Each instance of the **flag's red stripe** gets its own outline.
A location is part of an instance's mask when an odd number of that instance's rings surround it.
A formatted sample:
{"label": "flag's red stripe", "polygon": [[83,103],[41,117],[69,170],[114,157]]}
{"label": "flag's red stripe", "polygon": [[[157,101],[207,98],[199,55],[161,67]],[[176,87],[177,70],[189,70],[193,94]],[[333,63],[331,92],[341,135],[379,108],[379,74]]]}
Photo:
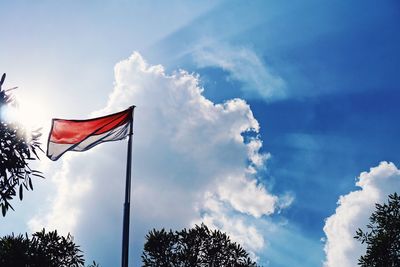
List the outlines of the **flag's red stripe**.
{"label": "flag's red stripe", "polygon": [[87,120],[70,120],[56,119],[53,121],[53,125],[50,137],[50,141],[61,144],[75,144],[80,142],[90,135],[97,135],[102,134],[115,128],[130,122],[131,111],[130,109],[125,111],[99,118]]}

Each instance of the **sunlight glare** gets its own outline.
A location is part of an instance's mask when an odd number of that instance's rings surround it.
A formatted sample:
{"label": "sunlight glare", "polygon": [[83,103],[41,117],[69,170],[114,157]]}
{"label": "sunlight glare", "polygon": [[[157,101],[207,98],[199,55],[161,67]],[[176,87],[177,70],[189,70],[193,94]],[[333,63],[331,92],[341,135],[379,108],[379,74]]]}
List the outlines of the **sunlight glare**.
{"label": "sunlight glare", "polygon": [[45,100],[43,96],[37,97],[26,94],[18,93],[20,94],[15,94],[16,104],[10,104],[4,109],[3,114],[7,120],[11,122],[15,122],[22,125],[27,131],[32,131],[40,128],[44,128],[50,117],[46,110]]}

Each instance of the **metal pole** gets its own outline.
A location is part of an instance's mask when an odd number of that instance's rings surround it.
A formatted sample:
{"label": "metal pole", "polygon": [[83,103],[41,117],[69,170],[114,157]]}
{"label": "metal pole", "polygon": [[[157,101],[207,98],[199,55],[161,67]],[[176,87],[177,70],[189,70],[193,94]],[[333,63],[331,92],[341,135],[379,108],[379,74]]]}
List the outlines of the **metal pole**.
{"label": "metal pole", "polygon": [[134,105],[132,108],[132,116],[130,125],[128,141],[127,158],[126,178],[125,197],[124,209],[123,220],[123,227],[122,250],[122,256],[121,267],[128,267],[129,247],[129,233],[130,211],[130,206],[131,184],[131,172],[132,150],[132,146],[133,124],[133,113]]}

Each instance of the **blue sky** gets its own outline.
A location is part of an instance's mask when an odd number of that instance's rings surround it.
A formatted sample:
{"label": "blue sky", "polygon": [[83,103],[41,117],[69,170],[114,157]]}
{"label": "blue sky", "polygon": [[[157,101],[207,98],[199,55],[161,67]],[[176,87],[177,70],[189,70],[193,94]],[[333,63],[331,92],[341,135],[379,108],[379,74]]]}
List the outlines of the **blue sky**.
{"label": "blue sky", "polygon": [[[331,236],[337,235],[349,237],[353,228],[362,227],[369,214],[345,210],[349,206],[371,210],[374,200],[384,200],[389,189],[374,181],[390,178],[391,190],[398,191],[399,146],[395,140],[400,133],[397,118],[400,113],[399,99],[400,39],[400,7],[397,1],[294,1],[120,1],[99,2],[79,1],[0,1],[2,33],[0,39],[0,71],[8,73],[7,85],[19,85],[18,97],[34,121],[47,131],[51,117],[84,118],[138,103],[138,126],[154,131],[148,139],[138,131],[134,164],[141,165],[134,174],[133,191],[137,196],[152,187],[155,213],[147,214],[145,206],[132,209],[133,218],[132,264],[138,265],[143,235],[148,228],[169,227],[180,229],[203,219],[243,241],[262,265],[269,266],[352,266],[362,248],[353,249],[352,245],[340,247]],[[123,143],[105,147],[84,155],[69,154],[65,161],[51,163],[45,159],[39,164],[49,179],[40,182],[22,203],[16,201],[16,211],[2,219],[0,233],[22,232],[45,226],[61,228],[72,233],[87,252],[87,260],[96,259],[104,266],[112,266],[119,262],[119,228],[120,210],[104,212],[103,208],[119,207],[119,181],[112,182],[117,188],[110,193],[104,187],[96,187],[96,175],[106,178],[111,168],[96,171],[95,161],[102,157],[113,166],[123,166],[123,156],[106,157],[108,151],[115,153],[126,148]],[[263,145],[254,151],[250,144],[239,144],[234,137],[222,134],[225,130],[257,126],[261,127],[252,134],[253,145]],[[226,189],[229,181],[247,186],[256,193],[253,204],[245,205],[249,200],[238,197],[239,186]],[[247,108],[237,101],[220,109],[209,109],[203,100],[218,104],[233,99],[242,99],[248,104]],[[198,81],[197,87],[203,98],[180,87],[188,81]],[[164,91],[151,91],[148,86],[167,88],[166,105],[158,109]],[[199,127],[197,133],[177,123],[176,118]],[[349,231],[329,226],[332,221],[349,225]],[[259,166],[251,156],[245,155],[250,150],[263,159]],[[182,106],[182,115],[175,111],[181,109],[167,102],[169,96]],[[256,164],[256,171],[248,175],[248,162]],[[355,195],[365,196],[364,201],[352,202]],[[176,213],[165,210],[168,205],[176,205]],[[370,185],[378,195],[368,198]],[[178,206],[180,200],[190,203],[190,207]],[[77,205],[72,211],[61,210],[69,205]],[[69,188],[71,181],[77,182],[78,189]],[[175,199],[167,194],[167,190],[176,191]],[[151,183],[139,175],[154,177]],[[227,183],[220,182],[224,174],[229,178]],[[95,221],[98,232],[89,230]],[[93,162],[86,166],[81,163],[83,159]],[[177,89],[168,83],[176,79]],[[168,168],[165,157],[172,161]],[[208,147],[207,142],[215,144],[214,148]],[[186,110],[192,102],[199,103]],[[68,195],[71,190],[76,190],[76,194]],[[153,66],[162,65],[163,71]],[[109,193],[112,199],[103,198]]]}

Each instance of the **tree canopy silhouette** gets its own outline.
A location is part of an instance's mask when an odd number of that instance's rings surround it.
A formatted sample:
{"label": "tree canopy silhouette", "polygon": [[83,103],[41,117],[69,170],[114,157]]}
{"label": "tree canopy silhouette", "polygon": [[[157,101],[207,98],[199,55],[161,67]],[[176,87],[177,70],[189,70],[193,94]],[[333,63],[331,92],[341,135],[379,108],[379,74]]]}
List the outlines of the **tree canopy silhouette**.
{"label": "tree canopy silhouette", "polygon": [[142,255],[142,262],[144,267],[187,266],[194,266],[215,267],[219,266],[234,267],[257,266],[255,262],[251,260],[248,253],[238,244],[230,240],[230,237],[218,230],[209,230],[206,225],[202,224],[199,226],[197,225],[193,228],[174,232],[171,230],[167,232],[165,229],[159,230],[152,229],[146,236],[146,241]]}
{"label": "tree canopy silhouette", "polygon": [[400,266],[400,199],[399,194],[395,193],[388,196],[388,203],[380,204],[376,204],[376,210],[371,215],[369,219],[370,223],[367,225],[368,231],[365,231],[358,229],[354,238],[355,238],[361,242],[367,244],[366,254],[360,257],[358,265],[365,267],[395,267]]}
{"label": "tree canopy silhouette", "polygon": [[43,177],[41,172],[34,170],[29,167],[28,161],[38,159],[37,150],[41,150],[39,141],[40,133],[38,130],[30,133],[26,133],[21,126],[14,122],[9,122],[4,118],[3,113],[7,105],[11,105],[13,101],[12,97],[9,93],[10,89],[7,90],[1,89],[7,74],[3,74],[0,81],[0,204],[2,215],[5,216],[9,208],[13,209],[10,202],[16,195],[18,190],[19,197],[22,201],[24,190],[33,190],[32,176]]}
{"label": "tree canopy silhouette", "polygon": [[[57,231],[54,231],[46,233],[44,229],[42,231],[34,233],[30,239],[27,234],[23,235],[21,234],[16,236],[13,234],[6,236],[0,238],[0,266],[5,267],[83,267],[85,262],[83,258],[82,252],[79,248],[73,241],[73,237],[69,234],[65,237],[58,235]],[[99,267],[94,261],[93,264],[87,267]]]}

